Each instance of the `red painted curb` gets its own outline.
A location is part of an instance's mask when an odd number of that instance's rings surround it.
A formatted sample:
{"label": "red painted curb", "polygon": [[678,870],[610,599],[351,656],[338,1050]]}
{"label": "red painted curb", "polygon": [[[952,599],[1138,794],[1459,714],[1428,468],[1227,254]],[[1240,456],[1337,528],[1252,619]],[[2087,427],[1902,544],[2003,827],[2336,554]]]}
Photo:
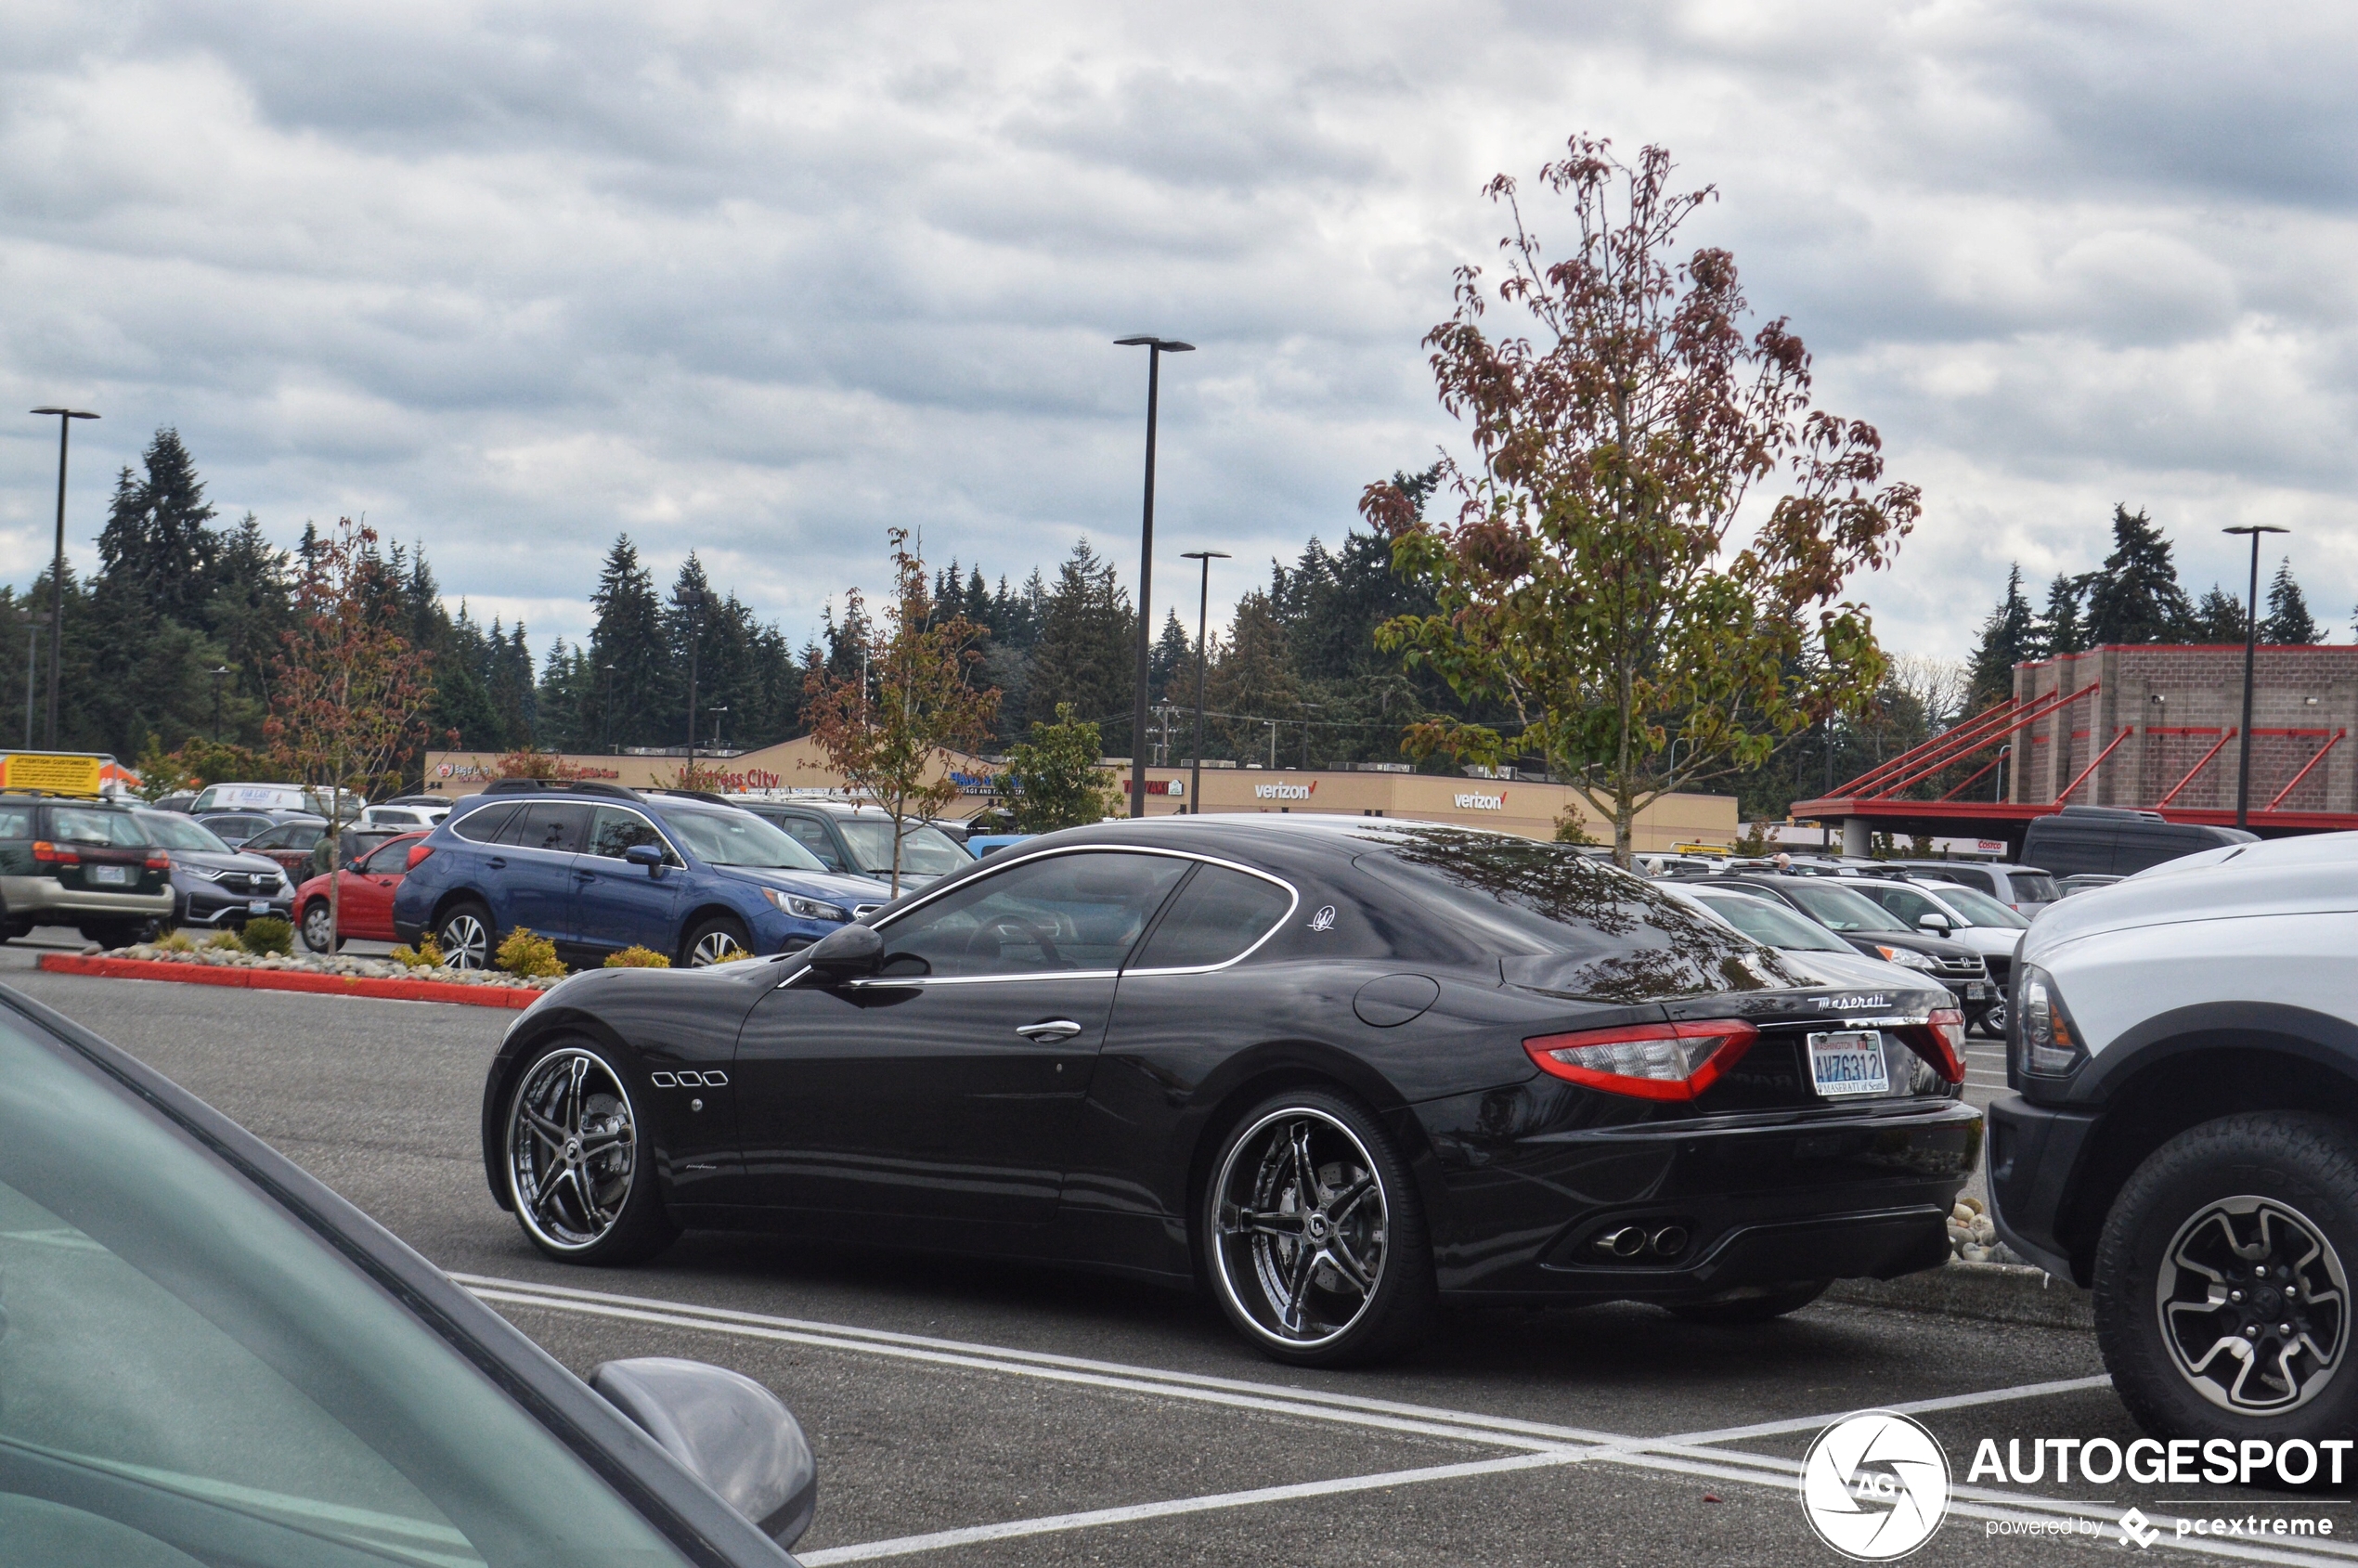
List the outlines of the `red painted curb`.
{"label": "red painted curb", "polygon": [[335,994],[395,1000],[436,1002],[513,1010],[526,1009],[544,993],[539,990],[522,987],[462,984],[440,981],[365,978],[46,952],[36,961],[39,970],[98,977],[156,980],[244,989]]}

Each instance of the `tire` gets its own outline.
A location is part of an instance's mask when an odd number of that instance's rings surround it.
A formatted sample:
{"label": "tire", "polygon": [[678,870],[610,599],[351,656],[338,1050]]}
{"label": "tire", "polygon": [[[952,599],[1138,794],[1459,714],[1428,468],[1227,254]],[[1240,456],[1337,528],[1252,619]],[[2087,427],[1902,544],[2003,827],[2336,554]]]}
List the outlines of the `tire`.
{"label": "tire", "polygon": [[2358,1264],[2358,1131],[2331,1118],[2295,1111],[2233,1115],[2197,1126],[2163,1145],[2133,1172],[2106,1215],[2094,1260],[2093,1308],[2100,1350],[2124,1404],[2143,1430],[2161,1439],[2329,1439],[2358,1436],[2358,1366],[2353,1366],[2350,1265]]}
{"label": "tire", "polygon": [[1741,1326],[1763,1324],[1790,1314],[1816,1301],[1832,1285],[1830,1280],[1791,1282],[1728,1299],[1676,1304],[1666,1308],[1673,1315],[1687,1323],[1714,1326]]}
{"label": "tire", "polygon": [[1405,1354],[1429,1333],[1437,1310],[1433,1261],[1420,1201],[1406,1163],[1373,1116],[1356,1102],[1328,1089],[1302,1088],[1273,1096],[1245,1112],[1222,1139],[1198,1208],[1198,1238],[1212,1293],[1234,1328],[1265,1354],[1288,1365],[1315,1367],[1372,1363]]}
{"label": "tire", "polygon": [[745,924],[734,916],[720,915],[700,922],[683,940],[677,963],[681,967],[700,967],[729,960],[729,954],[748,955],[752,952],[750,935]]}
{"label": "tire", "polygon": [[345,940],[335,931],[330,905],[327,900],[316,898],[304,906],[300,930],[304,946],[313,952],[323,954],[341,950]]}
{"label": "tire", "polygon": [[85,941],[97,943],[104,948],[113,949],[131,945],[145,939],[148,927],[155,923],[128,923],[108,922],[77,927],[77,930]]}
{"label": "tire", "polygon": [[637,1263],[662,1249],[679,1234],[663,1208],[655,1177],[657,1163],[651,1134],[606,1049],[586,1039],[554,1040],[535,1054],[517,1075],[502,1113],[501,1176],[525,1236],[545,1255],[568,1263],[604,1266]]}
{"label": "tire", "polygon": [[443,914],[435,929],[434,938],[444,955],[444,966],[462,970],[489,969],[497,953],[498,934],[488,909],[477,901],[464,900],[451,905]]}

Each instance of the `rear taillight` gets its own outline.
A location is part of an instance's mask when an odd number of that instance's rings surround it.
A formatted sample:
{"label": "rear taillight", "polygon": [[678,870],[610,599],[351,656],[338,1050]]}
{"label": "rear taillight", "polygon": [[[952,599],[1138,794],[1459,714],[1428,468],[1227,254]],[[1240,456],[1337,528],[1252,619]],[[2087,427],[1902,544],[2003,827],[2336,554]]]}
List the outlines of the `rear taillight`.
{"label": "rear taillight", "polygon": [[1928,1026],[1917,1033],[1932,1048],[1928,1051],[1920,1050],[1949,1083],[1963,1082],[1964,1076],[1963,1055],[1966,1027],[1961,1009],[1940,1008],[1931,1012]]}
{"label": "rear taillight", "polygon": [[34,841],[32,848],[33,857],[36,862],[61,865],[76,865],[80,863],[79,852],[72,849],[59,846],[48,841]]}
{"label": "rear taillight", "polygon": [[434,852],[429,844],[422,842],[411,846],[408,852],[405,870],[413,870]]}
{"label": "rear taillight", "polygon": [[1542,1070],[1567,1081],[1621,1095],[1651,1099],[1686,1101],[1696,1098],[1748,1049],[1758,1035],[1755,1027],[1740,1020],[1705,1020],[1638,1025],[1525,1039],[1525,1051]]}
{"label": "rear taillight", "polygon": [[169,872],[171,864],[168,855],[161,853],[149,855],[143,862],[147,870]]}

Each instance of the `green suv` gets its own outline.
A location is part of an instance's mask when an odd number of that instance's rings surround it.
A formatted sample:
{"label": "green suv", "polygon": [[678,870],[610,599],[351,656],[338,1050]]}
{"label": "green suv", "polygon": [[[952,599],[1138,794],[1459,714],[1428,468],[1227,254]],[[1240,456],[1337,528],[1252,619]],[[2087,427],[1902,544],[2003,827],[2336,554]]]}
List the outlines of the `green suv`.
{"label": "green suv", "polygon": [[98,800],[0,795],[0,940],[23,937],[37,925],[71,925],[87,940],[114,947],[137,940],[170,921],[175,907],[166,850],[150,844],[128,808]]}

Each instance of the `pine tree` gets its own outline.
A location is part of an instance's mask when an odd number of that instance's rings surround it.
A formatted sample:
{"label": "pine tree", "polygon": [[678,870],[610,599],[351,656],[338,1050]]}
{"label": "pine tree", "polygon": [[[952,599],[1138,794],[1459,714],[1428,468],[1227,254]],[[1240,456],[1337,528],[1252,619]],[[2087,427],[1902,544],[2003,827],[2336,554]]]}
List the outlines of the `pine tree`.
{"label": "pine tree", "polygon": [[1137,621],[1125,590],[1119,587],[1112,564],[1095,555],[1084,538],[1059,568],[1056,581],[1041,611],[1038,642],[1032,651],[1028,706],[1035,713],[1069,704],[1080,719],[1100,723],[1108,745],[1129,746]]}
{"label": "pine tree", "polygon": [[1193,642],[1178,618],[1175,609],[1167,609],[1165,624],[1150,652],[1150,699],[1155,702],[1169,700],[1173,694],[1173,682],[1185,676],[1191,682],[1194,667]]}
{"label": "pine tree", "polygon": [[590,658],[599,677],[600,732],[608,746],[676,744],[680,737],[668,721],[670,654],[660,603],[653,579],[627,534],[619,536],[604,561],[592,603],[598,614],[590,639]]}
{"label": "pine tree", "polygon": [[215,587],[221,540],[208,525],[215,511],[205,503],[191,457],[174,428],[159,428],[142,457],[145,477],[136,479],[130,468],[122,469],[108,520],[98,539],[103,575],[113,588],[133,596],[151,613],[193,628],[201,626],[201,611]]}
{"label": "pine tree", "polygon": [[2313,644],[2325,641],[2325,634],[2306,607],[2305,597],[2292,575],[2288,556],[2282,561],[2268,590],[2267,612],[2261,625],[2261,641],[2274,644]]}
{"label": "pine tree", "polygon": [[1982,625],[1978,644],[1971,661],[1968,708],[1975,712],[2015,695],[2014,667],[2037,656],[2037,629],[2033,610],[2024,592],[2019,564],[2011,564],[2005,591]]}
{"label": "pine tree", "polygon": [[2037,644],[2044,657],[2083,652],[2090,646],[2081,607],[2088,585],[2086,578],[2059,574],[2050,584],[2046,604],[2036,628]]}
{"label": "pine tree", "polygon": [[2143,510],[2131,514],[2123,504],[2117,504],[2113,524],[2115,549],[2089,582],[2087,607],[2087,638],[2090,645],[2149,643],[2180,641],[2189,633],[2195,615],[2178,580],[2170,543]]}
{"label": "pine tree", "polygon": [[2247,640],[2248,618],[2244,603],[2215,584],[2201,598],[2195,609],[2192,639],[2199,643],[2241,644]]}

